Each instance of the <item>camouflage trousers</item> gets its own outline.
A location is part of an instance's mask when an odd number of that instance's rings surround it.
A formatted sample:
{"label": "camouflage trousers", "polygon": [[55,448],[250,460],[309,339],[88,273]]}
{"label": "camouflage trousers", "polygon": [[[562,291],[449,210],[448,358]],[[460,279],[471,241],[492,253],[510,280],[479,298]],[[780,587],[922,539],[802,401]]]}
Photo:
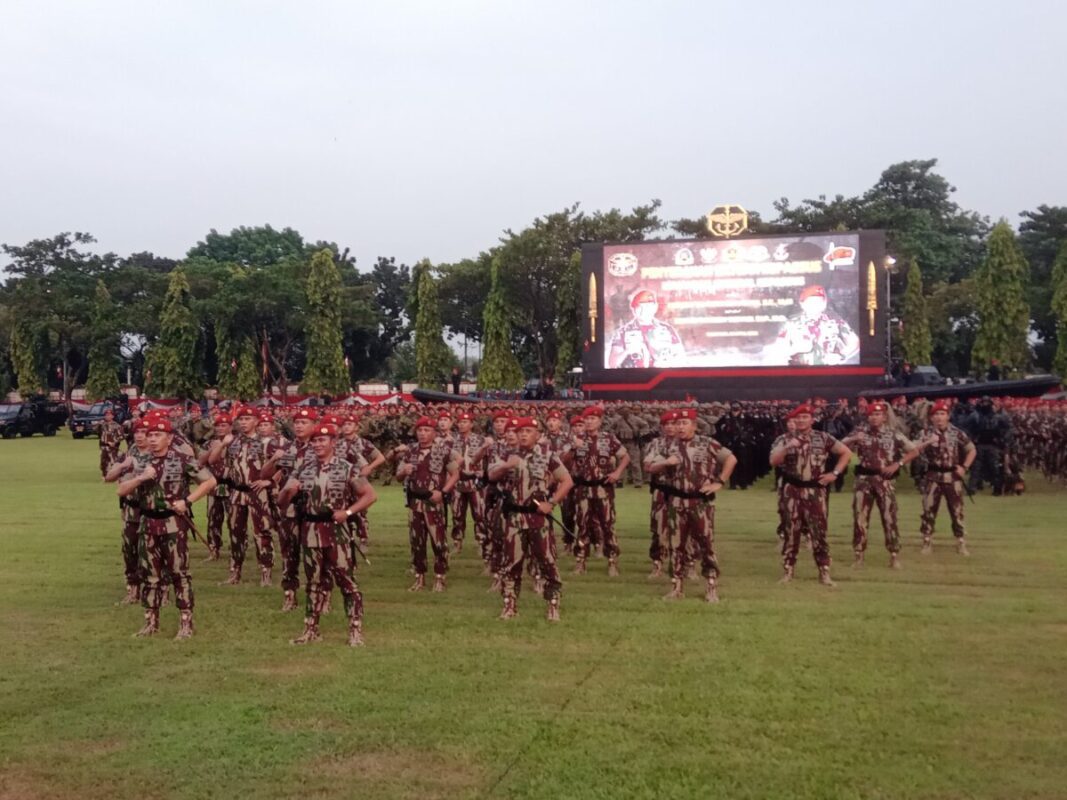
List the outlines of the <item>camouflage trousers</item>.
{"label": "camouflage trousers", "polygon": [[570,533],[564,531],[562,539],[565,549],[570,550],[575,546],[575,538],[573,534],[576,524],[576,493],[572,489],[563,500],[560,507],[561,520]]}
{"label": "camouflage trousers", "polygon": [[483,560],[487,563],[494,574],[498,574],[501,569],[504,537],[503,522],[502,499],[494,493],[487,493],[485,501],[484,521],[486,536],[482,550]]}
{"label": "camouflage trousers", "polygon": [[280,517],[278,527],[279,549],[281,553],[283,569],[281,584],[281,588],[286,591],[295,591],[299,586],[299,567],[301,559],[300,530],[300,524],[295,517]]}
{"label": "camouflage trousers", "polygon": [[[576,532],[578,539],[575,548],[575,554],[580,560],[588,557],[591,545],[599,545],[606,558],[617,558],[620,550],[615,530],[616,515],[613,488],[587,487],[579,487],[576,506]],[[598,493],[597,488],[605,492],[603,496]]]}
{"label": "camouflage trousers", "polygon": [[501,590],[504,598],[516,599],[520,594],[525,561],[528,559],[534,563],[536,573],[544,582],[544,600],[550,601],[560,596],[562,586],[556,560],[556,548],[555,539],[550,526],[546,524],[540,528],[526,529],[518,527],[509,523],[505,524],[503,543],[501,574]]}
{"label": "camouflage trousers", "polygon": [[309,547],[305,545],[302,549],[307,591],[306,616],[318,619],[322,614],[333,586],[337,586],[342,594],[347,615],[351,619],[363,619],[363,598],[354,577],[354,566],[349,542],[345,541],[326,547]]}
{"label": "camouflage trousers", "polygon": [[460,543],[464,540],[466,533],[466,518],[469,511],[472,523],[475,540],[483,549],[486,536],[485,523],[484,496],[477,490],[466,491],[454,490],[452,495],[451,510],[451,537],[454,542]]}
{"label": "camouflage trousers", "polygon": [[272,568],[274,563],[274,551],[272,537],[273,520],[264,500],[257,493],[250,504],[237,505],[231,500],[229,511],[230,547],[230,568],[240,570],[244,563],[247,547],[249,519],[251,519],[256,544],[257,560],[261,567]]}
{"label": "camouflage trousers", "polygon": [[668,507],[666,498],[660,491],[653,492],[650,513],[650,538],[649,556],[652,561],[662,561],[667,556],[670,544],[669,537]]}
{"label": "camouflage trousers", "polygon": [[964,491],[962,481],[957,479],[950,482],[942,482],[926,479],[922,487],[922,496],[921,536],[924,542],[928,542],[932,537],[942,497],[945,501],[951,521],[954,537],[961,538],[965,536],[963,499]]}
{"label": "camouflage trousers", "polygon": [[190,610],[195,606],[189,569],[188,534],[182,521],[182,531],[166,533],[166,521],[143,518],[140,532],[140,566],[143,576],[142,603],[145,608],[159,611],[168,583],[173,584],[176,607],[181,610]]}
{"label": "camouflage trousers", "polygon": [[630,462],[626,469],[625,473],[622,477],[624,482],[628,475],[631,483],[635,486],[639,487],[643,485],[644,481],[640,444],[635,441],[623,442],[623,445],[630,458]]}
{"label": "camouflage trousers", "polygon": [[701,573],[706,578],[718,578],[719,570],[714,548],[714,526],[715,504],[710,502],[691,502],[683,501],[670,503],[668,512],[669,538],[674,543],[672,563],[672,576],[683,577],[687,575],[690,564],[699,560]]}
{"label": "camouflage trousers", "polygon": [[209,495],[207,503],[207,515],[206,538],[209,549],[216,553],[222,550],[222,531],[224,522],[229,512],[229,497]]}
{"label": "camouflage trousers", "polygon": [[877,505],[883,527],[886,550],[891,553],[900,553],[900,544],[897,517],[897,503],[893,481],[879,476],[857,476],[855,481],[853,503],[853,548],[856,553],[863,553],[867,548],[869,527],[872,508]]}
{"label": "camouflage trousers", "polygon": [[113,465],[119,461],[120,454],[118,449],[104,447],[100,449],[100,455],[99,464],[101,475],[106,475]]}
{"label": "camouflage trousers", "polygon": [[810,535],[815,563],[820,567],[829,566],[831,562],[829,547],[827,539],[827,521],[828,497],[825,489],[801,487],[785,484],[782,489],[784,511],[788,515],[786,528],[781,550],[785,567],[791,567],[795,565],[802,540],[805,534]]}
{"label": "camouflage trousers", "polygon": [[129,586],[142,584],[143,580],[140,557],[140,535],[141,521],[139,517],[126,517],[124,521],[122,533],[122,544],[121,549],[124,567],[125,582]]}
{"label": "camouflage trousers", "polygon": [[777,510],[779,522],[776,531],[777,536],[780,542],[784,542],[790,525],[790,517],[787,506],[784,488],[784,483],[779,483],[777,490]]}
{"label": "camouflage trousers", "polygon": [[427,571],[427,542],[434,553],[434,574],[438,576],[447,575],[449,556],[447,521],[443,505],[435,505],[425,500],[413,500],[408,512],[409,526],[409,541],[414,572],[418,575],[425,575]]}

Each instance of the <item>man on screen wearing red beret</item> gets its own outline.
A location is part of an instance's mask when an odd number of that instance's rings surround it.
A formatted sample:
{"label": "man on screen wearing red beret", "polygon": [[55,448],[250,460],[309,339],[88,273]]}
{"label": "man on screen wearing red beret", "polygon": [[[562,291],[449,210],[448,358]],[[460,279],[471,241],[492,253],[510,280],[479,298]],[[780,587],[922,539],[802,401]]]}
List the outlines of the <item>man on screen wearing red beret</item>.
{"label": "man on screen wearing red beret", "polygon": [[784,323],[775,342],[770,346],[776,350],[775,362],[792,366],[831,365],[858,363],[860,348],[859,338],[845,320],[828,312],[828,300],[826,288],[814,283],[804,288],[799,295],[800,314]]}
{"label": "man on screen wearing red beret", "polygon": [[669,324],[656,319],[659,307],[656,293],[646,289],[639,289],[630,296],[630,308],[634,318],[615,331],[607,346],[608,368],[644,368],[682,366],[685,353],[681,339],[675,328]]}

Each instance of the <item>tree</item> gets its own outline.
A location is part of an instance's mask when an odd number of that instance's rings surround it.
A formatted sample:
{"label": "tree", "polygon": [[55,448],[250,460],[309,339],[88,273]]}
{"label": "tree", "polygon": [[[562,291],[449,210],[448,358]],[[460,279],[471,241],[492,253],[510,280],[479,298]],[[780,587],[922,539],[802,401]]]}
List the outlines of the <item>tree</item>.
{"label": "tree", "polygon": [[977,304],[979,324],[972,354],[972,365],[980,373],[995,360],[1008,371],[1020,370],[1029,365],[1030,355],[1027,340],[1030,324],[1029,308],[1026,298],[1026,286],[1028,278],[1028,266],[1016,243],[1014,233],[1006,221],[1001,220],[993,229],[988,241],[988,255],[976,274]]}
{"label": "tree", "polygon": [[214,228],[186,254],[188,259],[200,258],[220,263],[230,263],[248,267],[262,268],[293,259],[301,260],[307,255],[303,238],[300,233],[288,227],[276,232],[270,225],[255,227],[236,227],[228,234],[220,234]]}
{"label": "tree", "polygon": [[17,389],[24,398],[43,390],[45,386],[45,367],[42,356],[45,351],[44,330],[30,317],[24,313],[16,315],[12,329],[10,344],[10,356],[17,378]]}
{"label": "tree", "polygon": [[513,349],[511,331],[509,304],[504,294],[504,287],[500,275],[500,265],[495,259],[491,267],[491,287],[484,311],[485,344],[478,376],[478,386],[479,390],[498,389],[520,389],[524,383],[523,371]]}
{"label": "tree", "polygon": [[1052,310],[1057,320],[1057,338],[1058,344],[1052,367],[1059,376],[1067,376],[1067,240],[1061,246],[1052,268],[1052,279],[1053,291],[1051,303]]}
{"label": "tree", "polygon": [[454,264],[437,266],[439,303],[442,323],[454,336],[462,335],[471,340],[482,341],[484,308],[490,289],[491,257],[488,253],[481,253],[477,259],[465,259]]}
{"label": "tree", "polygon": [[347,393],[350,389],[350,380],[342,347],[341,314],[341,277],[331,251],[323,248],[312,257],[306,285],[307,311],[307,360],[302,387],[305,393],[338,395]]}
{"label": "tree", "polygon": [[218,390],[221,397],[239,399],[245,401],[255,400],[262,395],[263,389],[259,371],[257,367],[256,350],[252,337],[245,334],[235,334],[217,326],[216,331],[216,339],[218,350]]}
{"label": "tree", "polygon": [[1035,348],[1035,359],[1039,366],[1048,369],[1057,350],[1059,321],[1052,308],[1052,298],[1055,286],[1052,276],[1054,263],[1061,248],[1067,241],[1067,207],[1053,207],[1041,205],[1034,210],[1020,213],[1023,220],[1019,226],[1018,244],[1030,268],[1029,300],[1034,330],[1038,338]]}
{"label": "tree", "polygon": [[917,262],[912,258],[907,275],[907,286],[903,303],[902,319],[904,328],[902,345],[905,359],[912,364],[923,365],[931,363],[932,342],[921,273]]}
{"label": "tree", "polygon": [[444,380],[454,359],[442,337],[442,326],[440,318],[438,290],[431,266],[428,260],[424,260],[416,266],[417,283],[416,287],[415,302],[417,313],[415,324],[416,379],[420,386],[427,388],[437,388]]}
{"label": "tree", "polygon": [[118,378],[119,362],[119,340],[115,309],[110,294],[102,279],[97,281],[91,325],[91,342],[88,355],[89,363],[88,378],[85,386],[87,398],[93,401],[118,395],[121,391]]}
{"label": "tree", "polygon": [[203,381],[199,366],[198,344],[200,333],[200,325],[190,306],[190,289],[184,268],[178,267],[171,272],[161,314],[159,340],[150,348],[146,364],[146,375],[149,379],[145,386],[146,393],[185,399],[197,399],[202,395]]}
{"label": "tree", "polygon": [[574,252],[571,257],[568,269],[562,277],[560,291],[557,297],[557,368],[566,372],[578,365],[581,355],[581,313],[580,300],[582,296],[581,285],[581,252]]}

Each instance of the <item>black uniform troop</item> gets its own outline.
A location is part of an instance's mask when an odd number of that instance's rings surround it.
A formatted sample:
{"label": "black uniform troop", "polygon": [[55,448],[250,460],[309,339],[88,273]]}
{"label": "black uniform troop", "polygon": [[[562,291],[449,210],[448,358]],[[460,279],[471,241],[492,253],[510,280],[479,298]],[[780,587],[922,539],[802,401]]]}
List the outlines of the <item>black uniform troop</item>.
{"label": "black uniform troop", "polygon": [[[742,402],[701,404],[621,403],[606,405],[536,403],[520,406],[402,404],[372,409],[293,407],[273,411],[246,405],[205,413],[180,409],[135,414],[124,427],[111,422],[100,442],[103,479],[119,486],[125,591],[121,604],[141,603],[146,617],[138,636],[154,636],[171,595],[179,613],[178,639],[193,636],[194,599],[189,538],[202,540],[209,561],[228,555],[227,586],[243,583],[246,558],[254,556],[261,586],[270,587],[280,570],[281,611],[294,611],[304,588],[304,628],[293,644],[319,642],[321,616],[330,612],[334,587],[343,597],[350,646],[363,645],[364,602],[355,574],[372,543],[370,507],[378,500],[370,481],[402,483],[407,508],[413,592],[428,590],[427,573],[433,569],[432,592],[446,592],[450,561],[462,551],[469,529],[493,592],[500,593],[502,620],[517,616],[524,580],[544,602],[547,620],[561,620],[561,555],[573,556],[575,575],[586,573],[591,559],[605,558],[609,578],[620,575],[615,499],[626,483],[649,490],[649,579],[670,578],[669,600],[683,598],[687,581],[701,579],[706,602],[719,602],[721,568],[715,546],[716,496],[724,490],[744,491],[773,470],[783,583],[794,580],[800,548],[810,548],[821,584],[833,586],[827,530],[830,496],[846,487],[846,473],[852,470],[853,564],[865,563],[872,513],[877,510],[891,569],[902,567],[895,487],[903,475],[914,480],[923,505],[919,528],[923,553],[930,553],[940,505],[945,504],[958,553],[968,555],[964,500],[988,486],[995,497],[1025,492],[1024,469],[1039,470],[1050,480],[1067,477],[1067,404],[1056,402],[983,398],[975,403],[946,401],[831,403]],[[203,529],[196,524],[193,506],[207,499]]]}

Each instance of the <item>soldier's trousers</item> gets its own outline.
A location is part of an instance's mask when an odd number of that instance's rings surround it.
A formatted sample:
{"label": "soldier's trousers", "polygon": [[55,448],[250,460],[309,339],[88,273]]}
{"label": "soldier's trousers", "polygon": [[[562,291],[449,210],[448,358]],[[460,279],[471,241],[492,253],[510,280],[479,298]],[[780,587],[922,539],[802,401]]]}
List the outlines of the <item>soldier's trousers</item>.
{"label": "soldier's trousers", "polygon": [[[575,549],[575,555],[581,559],[587,558],[590,550],[590,545],[599,543],[605,558],[617,558],[620,552],[615,529],[616,518],[613,487],[583,487],[578,492],[576,514],[578,540]],[[596,493],[598,488],[603,490],[603,495]]]}
{"label": "soldier's trousers", "polygon": [[281,583],[282,590],[293,591],[299,588],[299,567],[301,559],[300,532],[300,523],[293,517],[280,517],[278,527],[279,549],[281,553],[283,568]]}
{"label": "soldier's trousers", "polygon": [[790,526],[790,520],[783,483],[777,487],[777,510],[779,522],[776,531],[779,541],[784,543]]}
{"label": "soldier's trousers", "polygon": [[484,518],[485,522],[486,538],[482,553],[483,558],[494,574],[498,574],[501,568],[504,535],[503,527],[502,499],[495,492],[486,494]]}
{"label": "soldier's trousers", "polygon": [[570,533],[564,532],[562,541],[566,550],[572,550],[575,544],[575,539],[573,535],[576,525],[576,492],[573,490],[565,496],[560,506],[561,520]]}
{"label": "soldier's trousers", "polygon": [[1004,458],[1002,449],[992,445],[978,445],[975,463],[971,472],[969,485],[972,491],[980,490],[985,482],[989,482],[995,495],[1002,494],[1004,479]]}
{"label": "soldier's trousers", "polygon": [[624,481],[628,475],[632,484],[639,487],[643,485],[644,479],[640,444],[635,441],[623,442],[624,447],[630,458],[630,462],[626,469],[626,473],[622,477]]}
{"label": "soldier's trousers", "polygon": [[951,521],[954,537],[961,538],[965,536],[963,501],[964,491],[962,481],[941,482],[925,480],[922,490],[922,502],[921,535],[924,542],[930,540],[933,534],[937,515],[942,497],[944,497]]}
{"label": "soldier's trousers", "polygon": [[409,540],[414,571],[418,575],[425,575],[427,571],[427,542],[432,549],[434,556],[434,574],[443,577],[448,571],[448,559],[449,555],[447,523],[443,506],[434,504],[423,500],[413,500],[408,512],[409,524]]}
{"label": "soldier's trousers", "polygon": [[546,524],[540,528],[530,529],[520,528],[509,523],[505,523],[501,575],[501,590],[504,598],[517,598],[520,593],[524,567],[524,560],[528,558],[535,562],[536,572],[544,582],[544,598],[548,601],[558,598],[561,592],[561,582],[556,560],[556,550],[555,541],[550,526]]}
{"label": "soldier's trousers", "polygon": [[704,502],[690,503],[683,501],[669,504],[670,537],[676,543],[673,551],[672,574],[676,577],[684,577],[688,572],[690,563],[699,560],[702,574],[705,578],[718,578],[719,570],[714,550],[714,517],[715,507],[713,503]]}
{"label": "soldier's trousers", "polygon": [[801,542],[805,534],[811,537],[814,561],[819,567],[828,566],[832,563],[827,538],[827,493],[825,489],[802,487],[785,484],[782,491],[785,512],[788,516],[785,536],[782,542],[783,565],[790,567],[795,565]]}
{"label": "soldier's trousers", "polygon": [[857,476],[854,487],[853,510],[854,521],[853,534],[853,548],[856,553],[863,553],[867,548],[869,527],[872,508],[877,505],[883,528],[886,548],[889,553],[898,553],[900,549],[895,488],[892,480],[877,476]]}
{"label": "soldier's trousers", "polygon": [[650,514],[650,533],[651,537],[649,551],[649,556],[652,561],[662,561],[666,556],[669,548],[668,507],[666,498],[661,492],[657,491],[652,494]]}
{"label": "soldier's trousers", "polygon": [[142,595],[142,603],[145,608],[156,610],[160,609],[168,581],[173,585],[176,605],[179,610],[190,610],[195,606],[188,562],[188,552],[187,533],[184,529],[176,533],[167,533],[164,525],[147,524],[146,520],[142,522],[139,553],[144,580]]}
{"label": "soldier's trousers", "polygon": [[230,548],[230,564],[232,569],[241,570],[246,556],[249,520],[252,522],[257,551],[257,561],[261,567],[273,568],[273,545],[270,526],[271,522],[269,511],[257,500],[247,505],[237,505],[231,501],[229,510]]}
{"label": "soldier's trousers", "polygon": [[229,511],[229,496],[221,496],[209,495],[207,505],[207,516],[206,537],[209,548],[214,552],[219,552],[222,547],[222,528]]}
{"label": "soldier's trousers", "polygon": [[322,614],[333,586],[337,586],[342,594],[347,615],[351,619],[363,619],[363,598],[354,577],[354,567],[351,556],[351,547],[349,542],[345,541],[326,547],[310,547],[306,546],[302,547],[307,589],[307,599],[306,608],[307,616],[317,619]]}
{"label": "soldier's trousers", "polygon": [[481,546],[485,539],[485,520],[483,495],[478,490],[462,491],[458,490],[453,490],[451,508],[451,537],[454,542],[463,542],[466,532],[466,518],[469,510],[476,542]]}
{"label": "soldier's trousers", "polygon": [[139,516],[124,514],[124,521],[122,535],[122,546],[121,550],[123,559],[125,581],[128,586],[141,585],[143,581],[140,558],[140,536],[141,520]]}

